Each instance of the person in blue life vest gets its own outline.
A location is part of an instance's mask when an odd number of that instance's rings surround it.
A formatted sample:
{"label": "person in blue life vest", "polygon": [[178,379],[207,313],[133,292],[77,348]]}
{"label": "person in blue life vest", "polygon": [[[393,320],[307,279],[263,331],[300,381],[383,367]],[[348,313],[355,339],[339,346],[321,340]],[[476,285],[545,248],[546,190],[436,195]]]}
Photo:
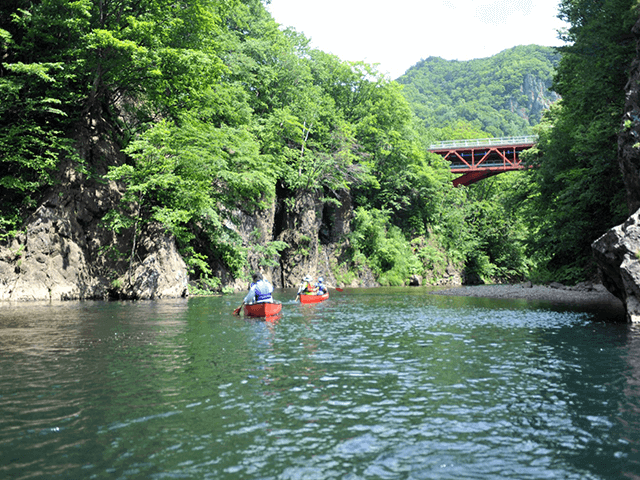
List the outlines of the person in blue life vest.
{"label": "person in blue life vest", "polygon": [[242,306],[246,304],[261,303],[275,303],[272,297],[273,287],[270,282],[264,279],[261,273],[256,272],[252,276],[252,282],[249,287],[249,291],[245,297],[242,303],[235,312],[239,312]]}
{"label": "person in blue life vest", "polygon": [[315,284],[316,290],[317,288],[316,294],[319,295],[323,295],[328,292],[327,291],[327,287],[324,285],[323,281],[323,277],[319,277],[317,283]]}
{"label": "person in blue life vest", "polygon": [[274,301],[272,297],[273,287],[270,282],[264,279],[261,273],[256,272],[252,276],[253,281],[250,285],[248,294],[245,297],[244,302],[245,304],[260,303],[273,303]]}

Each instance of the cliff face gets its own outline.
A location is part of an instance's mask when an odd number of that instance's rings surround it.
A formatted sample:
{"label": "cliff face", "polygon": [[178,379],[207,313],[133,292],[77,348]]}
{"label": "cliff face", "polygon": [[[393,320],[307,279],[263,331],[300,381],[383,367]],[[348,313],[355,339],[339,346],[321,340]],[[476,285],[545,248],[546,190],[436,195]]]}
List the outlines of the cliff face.
{"label": "cliff face", "polygon": [[592,244],[595,259],[598,264],[603,283],[610,291],[624,302],[626,308],[628,321],[633,322],[640,321],[640,119],[640,19],[632,29],[636,39],[636,58],[631,67],[630,79],[626,87],[626,95],[625,112],[618,138],[618,158],[626,189],[629,211],[634,212],[626,222],[612,229]]}
{"label": "cliff face", "polygon": [[[111,230],[101,227],[100,222],[106,212],[114,208],[121,195],[113,182],[106,183],[94,179],[105,173],[105,165],[97,162],[93,167],[97,176],[93,178],[79,174],[70,166],[63,168],[58,185],[49,192],[40,206],[27,220],[23,232],[11,240],[10,244],[0,247],[0,301],[73,300],[119,298],[146,299],[183,296],[187,294],[187,268],[176,248],[174,240],[152,225],[143,233],[134,263],[130,266],[127,261],[114,254],[117,249],[123,251],[130,242],[130,236],[116,234]],[[121,160],[119,152],[106,142],[91,144],[92,155],[114,162]],[[81,154],[88,158],[88,152],[81,149]]]}
{"label": "cliff face", "polygon": [[[183,297],[188,295],[188,270],[172,238],[157,225],[149,225],[139,234],[134,261],[130,264],[121,252],[126,252],[132,243],[131,234],[117,234],[101,225],[101,219],[116,206],[122,195],[116,184],[99,180],[110,164],[122,162],[121,155],[111,144],[92,145],[93,154],[84,153],[86,158],[95,157],[98,149],[105,162],[92,165],[96,176],[90,177],[79,174],[70,166],[63,170],[58,185],[49,192],[39,207],[26,221],[24,231],[0,249],[0,301],[82,300],[97,299],[150,299]],[[249,271],[260,271],[277,287],[296,287],[305,275],[323,276],[328,285],[338,285],[333,273],[338,271],[338,258],[345,248],[344,237],[348,232],[353,211],[349,192],[342,192],[342,207],[325,208],[318,194],[311,191],[299,195],[294,202],[273,201],[272,205],[259,213],[233,212],[234,221],[224,225],[239,234],[248,250]],[[222,286],[238,291],[246,290],[247,282],[233,277],[222,265],[213,266],[213,274],[221,279]],[[278,262],[266,262],[264,253],[268,244],[276,240],[286,242],[288,246],[281,254]],[[351,286],[377,286],[371,272],[363,271],[360,277],[352,280]],[[320,243],[321,231],[330,223],[324,245]]]}
{"label": "cliff face", "polygon": [[[337,192],[341,203],[339,207],[325,207],[318,191],[302,191],[291,201],[276,199],[270,208],[250,215],[238,212],[236,224],[228,224],[243,240],[243,244],[249,248],[248,263],[251,271],[259,271],[278,288],[294,288],[300,284],[304,276],[309,275],[314,278],[323,277],[326,284],[333,286],[345,286],[344,282],[338,280],[335,274],[346,273],[346,267],[340,265],[342,256],[348,245],[345,237],[350,231],[350,224],[353,214],[351,197],[348,191]],[[287,247],[280,252],[277,266],[264,266],[265,259],[262,253],[267,244],[274,241],[286,242]],[[362,268],[358,277],[349,276],[351,280],[348,286],[359,287],[369,287],[378,286],[373,275],[367,268]],[[230,286],[237,290],[246,289],[246,282],[235,280],[225,276],[225,272],[216,272],[226,286]]]}
{"label": "cliff face", "polygon": [[618,152],[619,164],[622,172],[627,194],[627,201],[630,212],[634,212],[640,208],[640,83],[640,19],[634,27],[633,33],[636,38],[636,58],[631,67],[630,79],[626,87],[626,95],[625,112],[618,140]]}
{"label": "cliff face", "polygon": [[517,98],[513,96],[509,98],[509,110],[517,114],[533,125],[539,123],[542,117],[543,112],[561,97],[550,89],[550,82],[547,82],[531,74],[525,74],[520,90],[521,96]]}
{"label": "cliff face", "polygon": [[593,243],[594,256],[598,264],[604,286],[612,293],[623,301],[629,322],[640,322],[640,209],[623,224],[612,229]]}

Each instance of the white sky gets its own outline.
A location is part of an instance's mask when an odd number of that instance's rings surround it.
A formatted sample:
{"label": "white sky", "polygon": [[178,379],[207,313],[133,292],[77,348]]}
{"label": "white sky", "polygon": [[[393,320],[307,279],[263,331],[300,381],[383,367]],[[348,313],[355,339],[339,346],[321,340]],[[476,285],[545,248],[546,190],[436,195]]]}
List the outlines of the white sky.
{"label": "white sky", "polygon": [[557,18],[558,0],[308,0],[272,0],[267,7],[276,21],[284,27],[292,27],[309,37],[313,47],[336,55],[345,61],[364,61],[371,64],[379,64],[379,71],[388,73],[394,80],[422,59],[435,56],[450,60],[465,60],[488,57],[513,46],[533,44],[548,46],[557,46],[563,44],[558,38],[557,30],[567,26]]}

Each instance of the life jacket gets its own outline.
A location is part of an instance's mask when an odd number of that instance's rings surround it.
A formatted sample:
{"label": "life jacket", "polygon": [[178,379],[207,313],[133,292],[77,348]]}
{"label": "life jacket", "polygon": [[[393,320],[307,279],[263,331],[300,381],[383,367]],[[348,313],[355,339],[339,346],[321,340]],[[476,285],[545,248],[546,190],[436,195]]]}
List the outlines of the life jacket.
{"label": "life jacket", "polygon": [[256,303],[272,302],[272,298],[271,294],[273,290],[272,286],[267,282],[261,280],[253,284],[251,284],[251,288],[254,288],[256,299]]}

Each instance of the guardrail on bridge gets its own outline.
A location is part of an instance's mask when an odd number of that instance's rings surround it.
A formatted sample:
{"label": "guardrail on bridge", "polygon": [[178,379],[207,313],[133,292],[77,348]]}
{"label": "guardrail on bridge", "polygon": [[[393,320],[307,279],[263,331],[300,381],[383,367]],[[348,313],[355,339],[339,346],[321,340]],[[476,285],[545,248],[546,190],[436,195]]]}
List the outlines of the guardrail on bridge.
{"label": "guardrail on bridge", "polygon": [[444,141],[430,145],[430,150],[450,149],[454,148],[475,147],[510,145],[535,144],[538,139],[538,135],[528,135],[526,136],[506,137],[477,139]]}

